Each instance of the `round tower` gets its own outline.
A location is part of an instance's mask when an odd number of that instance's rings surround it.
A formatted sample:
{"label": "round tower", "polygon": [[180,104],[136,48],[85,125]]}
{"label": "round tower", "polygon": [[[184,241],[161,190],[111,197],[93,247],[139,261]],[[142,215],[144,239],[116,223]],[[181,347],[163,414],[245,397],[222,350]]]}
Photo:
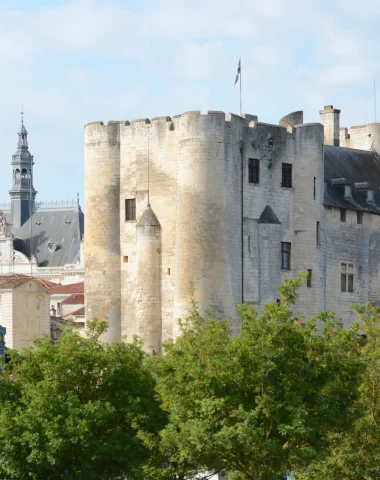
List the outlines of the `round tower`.
{"label": "round tower", "polygon": [[241,287],[241,273],[240,240],[241,216],[235,212],[240,212],[239,178],[239,173],[240,157],[239,149],[240,139],[239,125],[245,121],[240,119],[226,127],[225,113],[221,112],[211,112],[207,115],[202,115],[198,112],[188,112],[181,115],[179,125],[179,149],[177,181],[176,248],[176,275],[174,303],[174,315],[173,336],[179,335],[178,319],[184,319],[190,313],[190,284],[194,284],[194,295],[202,314],[207,310],[211,311],[219,318],[231,318],[233,322],[232,328],[237,330],[239,322],[235,304],[240,297]]}
{"label": "round tower", "polygon": [[85,283],[86,317],[89,321],[95,317],[108,320],[109,328],[101,339],[106,342],[121,341],[120,302],[120,197],[120,141],[119,122],[109,122],[108,126],[100,122],[93,122],[85,125],[85,148],[84,152],[85,170],[85,263]]}
{"label": "round tower", "polygon": [[161,347],[161,276],[161,254],[162,250],[161,239],[161,226],[156,216],[150,206],[148,205],[138,222],[136,226],[136,261],[137,265],[136,296],[135,306],[136,310],[136,333],[144,341],[144,349],[149,352],[159,352]]}

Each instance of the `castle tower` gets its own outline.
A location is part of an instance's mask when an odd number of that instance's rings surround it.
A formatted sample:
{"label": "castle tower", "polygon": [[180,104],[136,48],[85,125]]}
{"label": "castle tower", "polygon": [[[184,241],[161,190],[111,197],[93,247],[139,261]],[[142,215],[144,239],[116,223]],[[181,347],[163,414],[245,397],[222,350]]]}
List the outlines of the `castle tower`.
{"label": "castle tower", "polygon": [[33,186],[33,157],[28,150],[27,131],[23,123],[23,118],[21,118],[21,130],[18,134],[17,152],[12,157],[12,187],[9,192],[11,199],[11,222],[13,228],[20,228],[29,218],[33,212],[35,197],[37,193]]}
{"label": "castle tower", "polygon": [[136,314],[136,334],[143,340],[145,350],[150,352],[154,351],[158,353],[161,347],[161,256],[161,226],[156,216],[148,204],[136,226],[136,262],[137,266],[135,316]]}
{"label": "castle tower", "polygon": [[85,233],[84,246],[86,254],[85,261],[85,276],[86,318],[90,320],[95,317],[108,320],[109,328],[102,338],[103,342],[121,341],[120,308],[121,295],[120,286],[120,205],[119,199],[120,191],[120,135],[119,122],[110,122],[105,126],[102,121],[86,124],[85,131]]}

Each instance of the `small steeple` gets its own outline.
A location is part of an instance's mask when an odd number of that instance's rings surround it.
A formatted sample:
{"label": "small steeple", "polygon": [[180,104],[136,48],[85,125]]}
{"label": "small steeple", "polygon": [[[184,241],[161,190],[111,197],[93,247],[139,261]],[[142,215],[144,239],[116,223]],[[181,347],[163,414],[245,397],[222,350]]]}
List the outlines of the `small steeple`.
{"label": "small steeple", "polygon": [[34,202],[36,194],[33,184],[33,157],[28,150],[27,131],[24,125],[23,116],[23,108],[21,114],[21,127],[18,136],[17,151],[12,157],[12,187],[10,191],[12,216],[11,220],[12,228],[20,228],[30,217],[34,209]]}
{"label": "small steeple", "polygon": [[23,118],[24,113],[22,107],[21,114],[21,126],[20,131],[18,134],[19,137],[17,147],[19,149],[28,149],[27,135],[28,135],[27,131],[24,125]]}

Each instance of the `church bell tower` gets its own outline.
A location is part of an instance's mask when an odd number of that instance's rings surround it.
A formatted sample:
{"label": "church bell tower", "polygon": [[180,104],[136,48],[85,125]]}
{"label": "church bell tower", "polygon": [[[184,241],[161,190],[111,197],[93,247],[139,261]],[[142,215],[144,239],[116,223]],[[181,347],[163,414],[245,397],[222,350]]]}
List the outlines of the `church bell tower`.
{"label": "church bell tower", "polygon": [[37,193],[33,186],[33,157],[28,150],[27,131],[23,122],[23,113],[21,113],[21,128],[18,136],[17,151],[12,157],[12,187],[9,192],[11,199],[11,218],[12,228],[19,228],[29,219],[33,212],[35,197]]}

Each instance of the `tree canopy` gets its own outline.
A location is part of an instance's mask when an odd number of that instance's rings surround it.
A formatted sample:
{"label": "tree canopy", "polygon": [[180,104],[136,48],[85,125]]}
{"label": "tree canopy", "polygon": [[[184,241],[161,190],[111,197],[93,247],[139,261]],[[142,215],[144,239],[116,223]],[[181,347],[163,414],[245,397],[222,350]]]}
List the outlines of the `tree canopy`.
{"label": "tree canopy", "polygon": [[355,327],[347,330],[329,313],[303,320],[296,317],[290,308],[303,279],[298,277],[287,281],[281,288],[281,305],[268,303],[261,314],[252,305],[244,304],[239,306],[242,322],[242,332],[238,335],[231,335],[230,322],[218,320],[211,315],[202,318],[194,301],[190,317],[182,323],[182,333],[178,339],[166,343],[164,357],[152,359],[151,366],[157,382],[157,391],[170,420],[161,434],[162,441],[176,450],[180,459],[191,460],[210,469],[225,468],[237,478],[250,479],[274,478],[283,472],[307,465],[328,448],[327,433],[342,431],[352,420],[349,406],[357,395],[357,376],[361,367],[357,352],[360,347]]}
{"label": "tree canopy", "polygon": [[83,338],[72,329],[62,333],[60,344],[56,345],[47,337],[36,341],[35,347],[11,354],[11,362],[3,369],[0,378],[0,476],[12,480],[39,479],[50,480],[64,478],[102,480],[125,476],[137,465],[147,458],[148,451],[140,437],[155,432],[162,427],[164,418],[154,395],[154,381],[143,365],[145,356],[138,342],[107,345],[98,341],[99,335],[106,329],[106,324],[95,320],[89,324],[88,339]]}

